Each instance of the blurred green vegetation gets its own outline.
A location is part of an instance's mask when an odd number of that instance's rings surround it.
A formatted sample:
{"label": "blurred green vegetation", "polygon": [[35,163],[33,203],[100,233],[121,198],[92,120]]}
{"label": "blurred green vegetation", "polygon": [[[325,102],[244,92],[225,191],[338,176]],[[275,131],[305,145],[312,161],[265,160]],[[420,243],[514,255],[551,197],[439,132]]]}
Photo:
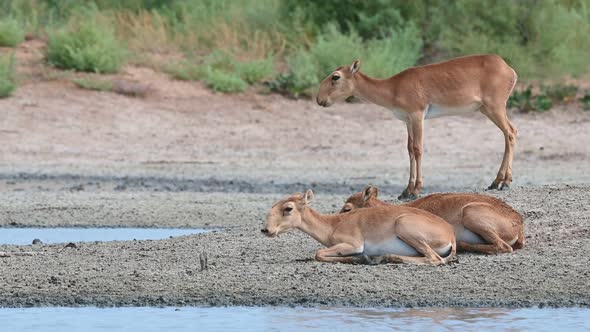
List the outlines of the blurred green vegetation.
{"label": "blurred green vegetation", "polygon": [[584,110],[590,110],[590,91],[585,91],[584,95],[579,99],[580,103],[581,103]]}
{"label": "blurred green vegetation", "polygon": [[77,86],[84,89],[99,91],[112,91],[113,87],[112,81],[106,80],[99,80],[87,78],[82,78],[78,79],[72,79],[71,81]]}
{"label": "blurred green vegetation", "polygon": [[105,73],[113,73],[118,71],[123,63],[125,50],[120,41],[116,38],[114,30],[108,20],[102,20],[94,16],[89,17],[88,14],[82,16],[72,16],[65,26],[48,31],[49,37],[46,54],[48,63],[59,68],[90,72]]}
{"label": "blurred green vegetation", "polygon": [[8,54],[4,55],[0,54],[0,98],[4,98],[10,96],[16,87],[15,76],[15,62],[13,54]]}
{"label": "blurred green vegetation", "polygon": [[220,91],[243,91],[247,86],[264,82],[273,89],[297,95],[308,94],[319,81],[336,67],[349,64],[358,57],[363,61],[362,70],[370,75],[384,78],[408,67],[472,53],[497,53],[518,71],[520,79],[546,79],[557,80],[568,75],[579,75],[589,72],[588,57],[590,50],[590,0],[447,0],[306,0],[5,0],[0,3],[0,45],[13,46],[29,34],[48,39],[47,61],[55,66],[83,71],[116,72],[125,61],[140,63],[146,54],[161,56],[182,54],[182,59],[159,67],[179,79],[202,80],[209,86]]}
{"label": "blurred green vegetation", "polygon": [[17,45],[24,40],[24,30],[23,28],[16,19],[9,17],[0,18],[0,47],[13,47]]}

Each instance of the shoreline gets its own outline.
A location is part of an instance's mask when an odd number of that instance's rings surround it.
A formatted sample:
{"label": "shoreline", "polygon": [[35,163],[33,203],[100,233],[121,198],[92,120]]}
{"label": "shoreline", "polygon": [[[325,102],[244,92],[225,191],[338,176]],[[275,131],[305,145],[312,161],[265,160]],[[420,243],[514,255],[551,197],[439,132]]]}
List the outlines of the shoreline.
{"label": "shoreline", "polygon": [[[67,225],[84,222],[92,226],[100,222],[131,226],[139,224],[175,227],[179,225],[225,227],[224,231],[184,236],[161,240],[78,243],[77,248],[64,248],[64,244],[33,246],[16,246],[0,245],[0,252],[43,251],[44,255],[0,257],[0,307],[52,306],[237,306],[305,306],[398,307],[500,307],[504,308],[547,307],[590,307],[590,259],[584,254],[590,251],[590,217],[587,204],[590,199],[590,185],[553,185],[513,188],[509,191],[481,192],[501,198],[525,216],[526,247],[511,254],[488,256],[459,253],[459,263],[437,267],[390,265],[369,266],[319,263],[313,260],[313,253],[322,246],[302,232],[295,231],[274,239],[264,238],[259,231],[266,213],[274,201],[285,195],[273,194],[168,192],[114,192],[82,193],[4,192],[2,225],[11,220],[26,224],[35,222],[41,216],[50,225]],[[346,197],[318,192],[313,207],[325,214],[339,209]],[[199,261],[200,253],[207,253],[209,270],[201,271]],[[35,214],[33,207],[56,208],[42,210]]]}

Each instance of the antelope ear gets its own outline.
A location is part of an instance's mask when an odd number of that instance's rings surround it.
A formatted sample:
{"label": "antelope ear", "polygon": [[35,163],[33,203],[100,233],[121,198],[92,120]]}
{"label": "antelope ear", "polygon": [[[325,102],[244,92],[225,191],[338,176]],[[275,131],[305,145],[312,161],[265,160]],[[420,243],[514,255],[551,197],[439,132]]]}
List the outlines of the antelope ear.
{"label": "antelope ear", "polygon": [[309,189],[305,192],[304,197],[304,202],[306,205],[310,203],[314,198],[314,194],[312,190],[310,189]]}
{"label": "antelope ear", "polygon": [[361,64],[360,59],[356,59],[352,64],[350,67],[351,74],[355,74],[358,70],[359,71]]}
{"label": "antelope ear", "polygon": [[371,197],[376,198],[377,198],[379,193],[379,189],[376,187],[372,185],[367,185],[363,190],[363,198],[362,196],[363,201],[368,201]]}

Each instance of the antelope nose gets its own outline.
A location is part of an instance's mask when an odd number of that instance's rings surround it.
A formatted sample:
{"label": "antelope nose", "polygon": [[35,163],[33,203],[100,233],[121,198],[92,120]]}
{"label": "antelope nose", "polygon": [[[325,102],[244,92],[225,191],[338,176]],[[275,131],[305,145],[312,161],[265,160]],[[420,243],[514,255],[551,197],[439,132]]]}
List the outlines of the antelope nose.
{"label": "antelope nose", "polygon": [[261,232],[264,233],[268,233],[268,229],[264,228],[266,229],[261,229]]}

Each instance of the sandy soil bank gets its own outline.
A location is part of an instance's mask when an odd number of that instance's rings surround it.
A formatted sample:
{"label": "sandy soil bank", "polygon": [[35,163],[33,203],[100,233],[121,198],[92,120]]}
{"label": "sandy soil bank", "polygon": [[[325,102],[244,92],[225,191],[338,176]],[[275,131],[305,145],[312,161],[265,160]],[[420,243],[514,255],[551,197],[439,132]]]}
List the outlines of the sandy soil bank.
{"label": "sandy soil bank", "polygon": [[[384,266],[353,266],[317,263],[311,259],[320,245],[303,233],[295,232],[273,239],[264,238],[259,232],[266,210],[278,196],[257,194],[223,194],[207,195],[199,193],[165,194],[142,193],[124,194],[70,195],[72,200],[41,195],[27,199],[15,199],[21,203],[9,220],[25,225],[103,225],[124,220],[123,224],[153,226],[227,226],[225,231],[156,241],[133,241],[78,244],[78,248],[66,248],[62,245],[0,246],[2,252],[36,252],[33,256],[0,257],[0,306],[57,305],[343,305],[368,306],[590,306],[590,269],[587,254],[590,248],[589,186],[567,186],[561,185],[515,189],[497,194],[526,215],[527,244],[524,249],[508,255],[488,256],[461,254],[458,264],[436,267],[390,265]],[[341,204],[343,197],[318,193],[316,207],[323,212],[333,211]],[[200,253],[207,253],[209,269],[201,272],[199,261]],[[46,208],[55,207],[44,212],[34,210],[42,201]],[[30,222],[46,217],[42,223]]]}
{"label": "sandy soil bank", "polygon": [[[215,94],[197,84],[175,81],[147,69],[128,67],[121,76],[153,85],[155,93],[141,100],[108,93],[82,91],[63,81],[28,81],[10,98],[0,100],[0,227],[40,226],[223,227],[225,231],[164,240],[77,244],[78,248],[66,248],[62,245],[0,246],[7,257],[0,257],[0,306],[55,305],[168,305],[199,304],[224,305],[315,305],[334,304],[372,306],[590,306],[590,211],[590,130],[590,113],[561,106],[547,114],[510,114],[519,131],[513,168],[514,188],[507,192],[492,192],[526,215],[526,248],[510,255],[489,256],[461,255],[458,264],[440,267],[395,266],[353,266],[322,264],[310,260],[320,245],[301,233],[291,233],[274,240],[265,238],[258,232],[269,207],[280,197],[312,186],[318,199],[314,204],[323,213],[338,210],[345,197],[369,183],[377,184],[389,198],[397,197],[407,182],[408,170],[405,126],[385,110],[369,105],[351,104],[322,109],[307,100],[290,100],[274,95],[245,94],[230,96]],[[480,191],[492,181],[502,158],[504,142],[500,131],[480,113],[462,117],[450,117],[426,121],[424,162],[425,191]],[[199,254],[208,253],[210,269],[200,272]],[[30,257],[16,253],[35,252]]]}

